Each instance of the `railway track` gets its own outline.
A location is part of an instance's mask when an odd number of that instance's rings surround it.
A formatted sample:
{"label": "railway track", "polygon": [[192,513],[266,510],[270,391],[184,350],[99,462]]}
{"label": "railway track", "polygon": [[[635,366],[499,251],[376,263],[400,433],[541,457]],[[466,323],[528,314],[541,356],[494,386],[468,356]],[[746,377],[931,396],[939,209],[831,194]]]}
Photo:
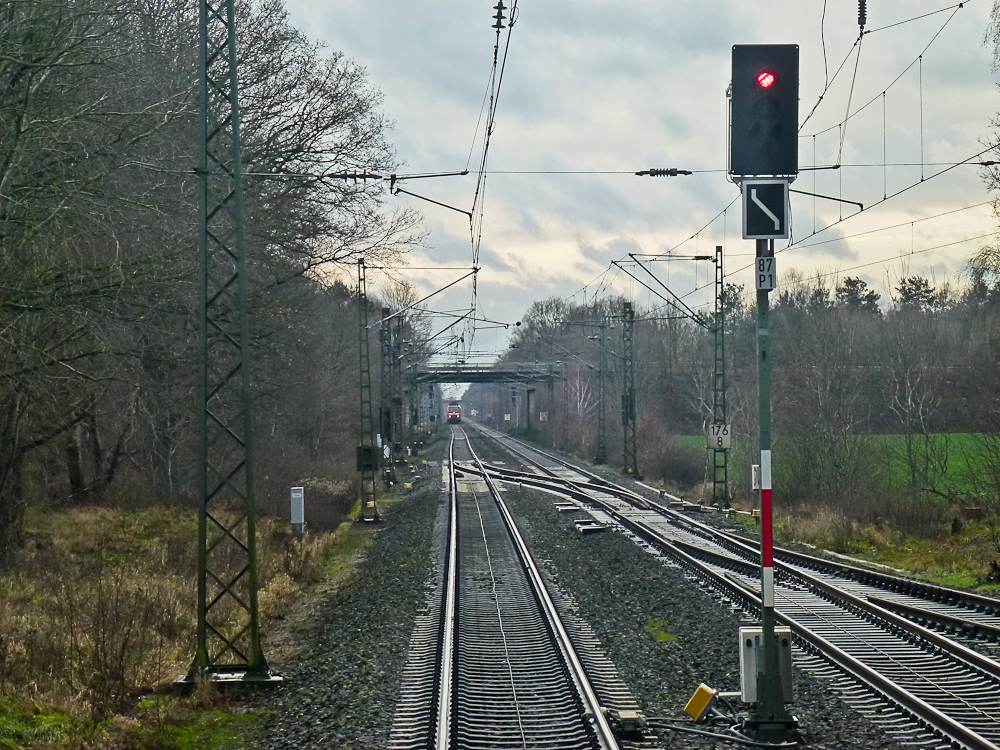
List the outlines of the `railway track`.
{"label": "railway track", "polygon": [[[860,708],[883,715],[877,718],[898,741],[925,747],[965,747],[980,750],[996,750],[1000,744],[1000,663],[906,616],[906,606],[931,615],[921,618],[940,627],[992,639],[998,624],[992,600],[958,596],[963,593],[904,583],[907,579],[859,573],[823,560],[824,566],[791,554],[776,563],[775,604],[780,621],[791,627],[798,647],[821,672],[833,670],[853,681],[845,697]],[[673,558],[732,603],[749,613],[759,613],[759,551],[740,538],[697,521],[660,503],[614,484],[574,464],[483,427],[478,428],[532,469],[524,473],[504,467],[482,467],[489,476],[560,495],[588,512],[596,522],[622,527],[641,543]],[[885,713],[886,702],[894,708]]]}
{"label": "railway track", "polygon": [[[391,749],[430,748],[441,750],[531,748],[617,750],[620,746],[614,730],[638,708],[610,664],[578,623],[564,623],[560,594],[550,593],[494,483],[460,427],[452,427],[447,476],[448,496],[443,545],[425,612],[418,618],[389,743]],[[477,468],[477,476],[455,471],[458,460]]]}

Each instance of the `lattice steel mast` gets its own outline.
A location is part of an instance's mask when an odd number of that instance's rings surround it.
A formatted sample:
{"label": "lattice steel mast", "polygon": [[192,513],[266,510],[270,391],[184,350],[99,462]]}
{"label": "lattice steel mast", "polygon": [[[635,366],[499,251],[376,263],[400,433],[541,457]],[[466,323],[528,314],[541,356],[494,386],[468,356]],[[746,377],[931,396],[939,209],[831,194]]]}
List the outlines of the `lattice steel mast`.
{"label": "lattice steel mast", "polygon": [[625,301],[622,332],[623,352],[623,387],[621,413],[623,432],[623,473],[638,479],[642,478],[637,465],[636,418],[635,389],[634,310],[631,301]]}
{"label": "lattice steel mast", "polygon": [[374,443],[368,325],[368,305],[364,258],[359,258],[358,263],[359,366],[360,430],[359,443],[357,451],[357,469],[361,474],[361,507],[359,518],[364,521],[376,521],[380,520],[375,497],[375,486],[378,457]]}
{"label": "lattice steel mast", "polygon": [[394,472],[396,464],[402,462],[402,442],[404,438],[403,426],[404,420],[403,412],[404,402],[402,388],[402,355],[403,321],[402,316],[395,318],[395,331],[392,337],[392,365],[391,369],[392,387],[391,415],[392,425],[392,434],[391,455]]}
{"label": "lattice steel mast", "polygon": [[568,377],[568,367],[566,363],[561,364],[562,388],[562,411],[561,415],[562,431],[562,441],[560,446],[562,450],[567,450],[569,445],[569,400]]}
{"label": "lattice steel mast", "polygon": [[253,460],[253,425],[250,396],[248,285],[243,218],[236,31],[233,0],[202,0],[199,5],[199,109],[197,174],[199,209],[198,246],[200,259],[198,460],[199,534],[197,573],[197,650],[187,679],[228,678],[264,681],[272,678],[260,644]]}
{"label": "lattice steel mast", "polygon": [[599,327],[599,338],[598,343],[599,355],[598,378],[598,410],[597,443],[594,460],[597,465],[607,463],[605,415],[605,385],[606,363],[605,349],[604,345],[607,322],[606,318],[602,318]]}
{"label": "lattice steel mast", "polygon": [[[723,257],[722,246],[716,246],[715,261],[715,306],[713,331],[714,335],[713,400],[713,425],[727,425],[725,358],[725,325]],[[727,448],[713,448],[713,502],[729,507]]]}
{"label": "lattice steel mast", "polygon": [[386,320],[390,314],[390,309],[383,307],[381,313],[382,324],[379,329],[380,351],[380,386],[379,433],[382,443],[380,450],[380,462],[386,463],[384,475],[388,481],[395,481],[394,466],[392,459],[391,447],[394,437],[392,411],[392,379],[393,365],[392,330],[391,321]]}

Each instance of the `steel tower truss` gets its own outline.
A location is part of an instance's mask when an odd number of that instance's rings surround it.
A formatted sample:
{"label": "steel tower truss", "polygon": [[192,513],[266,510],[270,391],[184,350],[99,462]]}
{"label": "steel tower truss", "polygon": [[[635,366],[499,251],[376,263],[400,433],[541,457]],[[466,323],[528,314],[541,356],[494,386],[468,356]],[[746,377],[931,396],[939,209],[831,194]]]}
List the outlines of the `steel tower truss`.
{"label": "steel tower truss", "polygon": [[605,332],[607,325],[607,319],[602,319],[598,327],[599,332],[598,347],[599,358],[598,375],[598,396],[597,443],[594,460],[595,464],[603,464],[607,463],[606,440],[605,393],[606,360],[605,351]]}
{"label": "steel tower truss", "polygon": [[357,452],[357,469],[361,474],[361,506],[359,518],[364,521],[376,521],[380,520],[375,497],[376,472],[378,467],[378,455],[374,440],[374,424],[372,408],[371,378],[368,329],[368,304],[364,258],[359,258],[358,263],[358,305],[359,359],[360,434]]}
{"label": "steel tower truss", "polygon": [[567,451],[569,444],[569,392],[567,379],[568,375],[568,368],[566,363],[561,364],[562,384],[562,399],[561,422],[562,430],[561,441],[561,448]]}
{"label": "steel tower truss", "polygon": [[395,464],[402,462],[402,443],[404,436],[403,428],[404,422],[404,401],[402,389],[402,353],[403,321],[401,316],[395,318],[395,330],[392,335],[391,388],[391,415],[392,431],[391,456],[395,472]]}
{"label": "steel tower truss", "polygon": [[387,308],[382,308],[381,318],[382,322],[379,329],[380,349],[380,393],[379,426],[378,430],[382,443],[380,447],[380,461],[386,464],[385,471],[385,476],[390,482],[395,480],[393,459],[391,448],[394,438],[393,411],[392,404],[393,398],[392,385],[393,363],[392,328],[391,321],[386,321],[391,311]]}
{"label": "steel tower truss", "polygon": [[[713,399],[713,425],[727,425],[725,358],[725,314],[723,294],[724,290],[723,255],[721,246],[716,246],[715,261],[715,308],[713,332],[714,336]],[[713,448],[713,502],[729,508],[730,500],[728,489],[728,475],[727,448]]]}
{"label": "steel tower truss", "polygon": [[197,472],[199,507],[197,634],[196,655],[186,679],[241,679],[266,682],[272,678],[260,644],[253,460],[253,426],[250,389],[247,262],[243,218],[235,14],[233,0],[201,0],[199,8],[199,113],[197,171],[199,208],[198,245],[200,259],[199,306],[199,434]]}
{"label": "steel tower truss", "polygon": [[623,431],[623,473],[638,479],[642,479],[637,464],[635,382],[634,311],[631,302],[625,301],[622,332],[623,352],[623,386],[621,416]]}

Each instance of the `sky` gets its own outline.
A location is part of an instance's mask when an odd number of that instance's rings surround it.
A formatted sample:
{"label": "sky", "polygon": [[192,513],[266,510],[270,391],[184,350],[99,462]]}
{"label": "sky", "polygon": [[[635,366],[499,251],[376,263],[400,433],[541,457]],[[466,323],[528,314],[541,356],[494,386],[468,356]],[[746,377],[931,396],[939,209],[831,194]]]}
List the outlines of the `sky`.
{"label": "sky", "polygon": [[[581,301],[619,293],[648,308],[661,300],[609,264],[632,253],[708,254],[722,244],[727,281],[752,287],[753,242],[740,239],[741,209],[738,188],[726,179],[726,93],[732,44],[793,43],[801,46],[800,124],[823,93],[816,111],[800,130],[800,167],[843,163],[840,170],[804,170],[792,187],[862,203],[866,208],[793,194],[791,248],[777,241],[779,285],[797,271],[804,278],[860,276],[886,297],[904,275],[918,274],[956,284],[966,258],[993,235],[996,223],[979,166],[946,167],[974,156],[997,138],[990,124],[1000,106],[991,48],[983,40],[994,0],[968,0],[961,8],[942,0],[868,0],[866,33],[858,49],[857,3],[850,0],[520,0],[510,39],[485,179],[478,288],[480,308],[485,317],[505,322],[517,321],[533,301],[556,295]],[[384,96],[383,111],[396,123],[388,135],[407,174],[477,169],[482,150],[482,109],[493,62],[495,0],[287,0],[292,22],[311,37],[361,63]],[[403,195],[386,198],[389,205],[409,205],[421,211],[428,234],[425,250],[410,255],[412,269],[404,273],[425,295],[463,275],[473,261],[469,222],[463,214]],[[711,304],[712,265],[701,261],[656,262],[652,270],[695,309]],[[404,188],[467,211],[472,206],[477,176],[413,180]],[[466,280],[427,301],[431,310],[468,310],[472,285]],[[478,330],[472,349],[483,354],[505,350],[510,328]],[[691,176],[648,178],[633,173],[651,167],[695,170]],[[527,174],[523,172],[590,172],[586,174]]]}

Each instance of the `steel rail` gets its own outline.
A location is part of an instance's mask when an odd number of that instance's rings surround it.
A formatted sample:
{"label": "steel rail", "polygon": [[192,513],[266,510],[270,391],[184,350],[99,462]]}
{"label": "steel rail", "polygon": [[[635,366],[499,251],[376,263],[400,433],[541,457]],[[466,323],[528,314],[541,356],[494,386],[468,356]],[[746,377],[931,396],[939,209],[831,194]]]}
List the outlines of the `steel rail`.
{"label": "steel rail", "polygon": [[453,432],[449,445],[449,535],[444,598],[445,604],[440,637],[441,649],[438,685],[438,705],[435,735],[435,750],[448,750],[450,743],[452,684],[454,649],[454,627],[456,606],[458,541],[457,506],[457,493],[454,456],[454,445],[455,437]]}
{"label": "steel rail", "polygon": [[[994,639],[1000,636],[999,628],[871,596],[862,598],[809,574],[791,567],[779,560],[775,570],[804,582],[814,589],[844,602],[849,606],[908,631],[973,667],[1000,678],[1000,663],[922,625],[917,619],[934,622],[972,634],[979,632]],[[731,558],[681,542],[673,542],[694,555],[708,557],[718,564],[740,569],[751,575],[759,575],[759,566],[749,561],[758,556],[758,550],[750,546],[740,537],[690,519],[651,500],[646,500],[645,506],[651,505],[668,517],[683,526],[695,528],[711,541],[725,540],[742,559]],[[510,470],[503,470],[503,475],[540,488],[553,482],[541,482],[531,477],[520,476]],[[557,477],[554,482],[564,485],[578,484],[569,479]],[[594,498],[585,496],[580,498],[594,503]],[[607,511],[617,516],[611,508]]]}
{"label": "steel rail", "polygon": [[[887,590],[906,594],[931,601],[940,602],[991,614],[1000,617],[1000,600],[953,588],[915,579],[880,572],[781,547],[775,547],[775,556],[796,564],[852,579]],[[750,541],[741,536],[729,533],[731,537],[745,541]]]}
{"label": "steel rail", "polygon": [[592,718],[595,732],[602,747],[608,750],[618,750],[618,742],[603,712],[599,700],[566,629],[550,596],[543,579],[526,544],[515,523],[512,515],[495,484],[469,441],[468,448],[485,482],[505,521],[518,553],[524,565],[547,620],[560,648],[567,667],[587,711]]}
{"label": "steel rail", "polygon": [[[789,616],[779,612],[779,619],[789,625],[797,635],[831,661],[877,692],[887,696],[948,739],[976,750],[996,750],[997,745],[938,709]],[[695,570],[714,587],[742,599],[754,608],[760,608],[760,598],[743,583],[713,569],[643,522],[630,519],[611,505],[589,495],[586,502],[594,503],[633,533],[663,549]],[[850,600],[849,609],[854,608],[875,617],[889,620],[895,627],[933,643],[933,648],[988,674],[995,675],[999,665],[975,652],[886,610],[847,594]],[[671,520],[679,516],[685,526],[695,526],[717,538],[717,530],[677,514],[655,502],[612,484],[588,471],[543,451],[525,445],[529,450],[590,478],[588,485],[594,485],[614,496],[640,499],[645,510],[651,505]],[[490,435],[506,448],[551,476],[551,481],[527,475],[519,479],[524,483],[542,485],[563,484],[567,489],[574,484],[573,480],[558,475],[507,442],[523,443],[507,436]],[[845,593],[800,571],[784,566],[785,574],[806,579],[811,587],[818,588],[831,597],[843,598]],[[756,551],[739,542],[743,550]],[[745,561],[734,561],[746,565]]]}
{"label": "steel rail", "polygon": [[[795,564],[851,579],[874,587],[956,607],[962,607],[976,612],[1000,617],[1000,600],[924,581],[879,572],[780,547],[775,547],[775,556]],[[624,495],[648,509],[654,508],[686,523],[697,526],[715,535],[723,535],[737,542],[753,544],[753,540],[733,533],[711,527],[676,512],[655,501],[612,483],[585,469],[554,455],[507,436],[502,436],[589,478],[594,489],[610,490],[614,494],[620,496]],[[991,624],[947,616],[935,611],[928,611],[926,618],[930,621],[937,619],[944,624],[950,620],[952,625],[960,629],[967,629],[966,623],[970,622],[978,626],[981,633],[992,638],[997,628]],[[559,477],[547,469],[543,468],[548,474]]]}
{"label": "steel rail", "polygon": [[912,620],[932,623],[939,627],[959,631],[964,635],[974,638],[987,639],[1000,642],[1000,627],[993,626],[927,609],[872,595],[867,595],[867,600],[883,608],[891,610],[901,614]]}

